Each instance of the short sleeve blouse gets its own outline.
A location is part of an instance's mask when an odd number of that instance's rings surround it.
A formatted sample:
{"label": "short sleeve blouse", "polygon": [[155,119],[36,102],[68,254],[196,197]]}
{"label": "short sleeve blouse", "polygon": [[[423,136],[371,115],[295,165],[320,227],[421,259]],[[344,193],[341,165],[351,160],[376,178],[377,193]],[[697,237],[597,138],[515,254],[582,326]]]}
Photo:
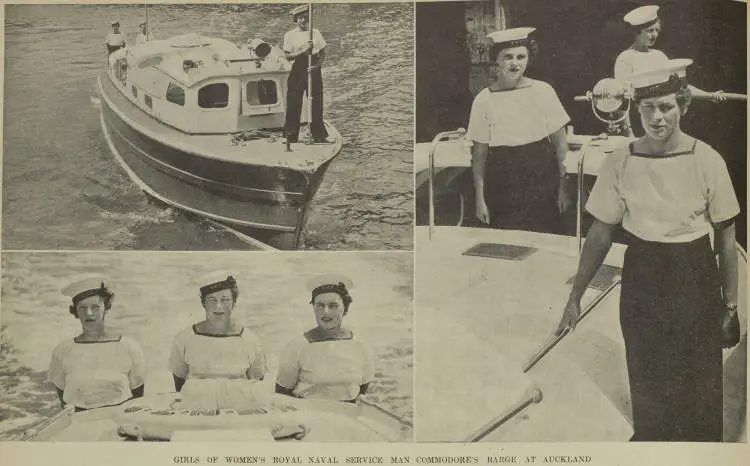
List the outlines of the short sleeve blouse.
{"label": "short sleeve blouse", "polygon": [[[287,52],[292,52],[299,49],[307,44],[310,39],[310,33],[297,28],[286,33],[285,32],[282,49]],[[313,54],[317,54],[321,50],[327,46],[327,44],[319,30],[313,28]]]}
{"label": "short sleeve blouse", "polygon": [[656,69],[666,64],[669,60],[667,56],[661,51],[654,49],[650,49],[645,52],[638,51],[631,49],[627,49],[619,54],[615,62],[614,71],[614,77],[617,79],[624,79],[632,75],[649,71]]}
{"label": "short sleeve blouse", "polygon": [[472,106],[467,134],[467,138],[475,142],[488,144],[492,147],[501,146],[519,146],[538,141],[554,133],[566,125],[571,120],[553,88],[547,83],[529,78],[523,87],[505,91],[496,91],[486,88],[477,95]]}
{"label": "short sleeve blouse", "polygon": [[193,378],[232,378],[239,379],[249,377],[255,379],[262,379],[266,371],[266,359],[259,338],[247,328],[243,328],[238,334],[224,336],[218,336],[203,334],[198,331],[195,325],[179,333],[175,338],[170,355],[169,362],[170,371],[175,375],[184,379]]}
{"label": "short sleeve blouse", "polygon": [[87,409],[116,405],[132,397],[132,390],[144,385],[145,373],[145,358],[137,342],[122,336],[119,340],[112,341],[79,343],[72,340],[63,341],[53,350],[47,376],[47,380],[63,391],[63,401],[74,406]]}
{"label": "short sleeve blouse", "polygon": [[287,344],[281,353],[276,383],[284,388],[291,389],[296,396],[303,398],[310,398],[340,401],[349,401],[358,398],[361,386],[374,380],[374,364],[371,350],[368,345],[355,336],[345,340],[310,341],[304,336],[299,336]]}
{"label": "short sleeve blouse", "polygon": [[703,142],[695,140],[693,150],[656,157],[632,152],[632,145],[623,147],[611,154],[603,164],[586,206],[587,210],[600,221],[611,224],[621,223],[626,230],[643,240],[661,242],[685,242],[694,240],[709,233],[713,224],[732,219],[740,213],[740,207],[725,162],[715,150]]}

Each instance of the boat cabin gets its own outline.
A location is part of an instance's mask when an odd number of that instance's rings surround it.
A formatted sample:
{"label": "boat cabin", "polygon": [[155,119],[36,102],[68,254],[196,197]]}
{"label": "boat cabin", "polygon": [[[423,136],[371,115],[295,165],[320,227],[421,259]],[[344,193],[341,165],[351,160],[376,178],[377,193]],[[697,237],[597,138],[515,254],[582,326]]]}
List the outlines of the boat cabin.
{"label": "boat cabin", "polygon": [[247,130],[283,128],[285,117],[286,84],[291,65],[281,49],[257,39],[247,45],[239,46],[226,40],[206,37],[195,34],[187,34],[165,40],[153,41],[118,50],[109,56],[108,75],[119,91],[137,107],[158,120],[186,133],[195,134],[210,134],[239,132]]}

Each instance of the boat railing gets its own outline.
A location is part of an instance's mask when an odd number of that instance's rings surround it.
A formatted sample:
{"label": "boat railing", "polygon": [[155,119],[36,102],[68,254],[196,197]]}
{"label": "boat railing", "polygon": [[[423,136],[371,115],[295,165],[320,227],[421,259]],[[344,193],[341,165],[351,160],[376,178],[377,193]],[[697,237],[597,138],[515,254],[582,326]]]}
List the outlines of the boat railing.
{"label": "boat railing", "polygon": [[522,412],[528,407],[541,402],[543,398],[541,390],[534,386],[516,405],[511,407],[506,411],[486,424],[463,440],[462,443],[472,443],[481,441],[484,438],[513,418]]}
{"label": "boat railing", "polygon": [[[527,363],[523,366],[523,372],[526,373],[530,370],[566,336],[571,330],[568,328],[559,333],[555,332],[531,357]],[[597,295],[584,309],[581,313],[577,321],[579,323],[608,295],[621,283],[621,276],[615,276],[608,286]]]}
{"label": "boat railing", "polygon": [[63,430],[71,424],[73,415],[75,412],[75,408],[71,405],[69,405],[61,411],[37,425],[23,432],[17,440],[22,441],[45,440],[38,438],[43,432],[45,436],[51,436]]}
{"label": "boat railing", "polygon": [[435,224],[435,198],[434,200],[435,192],[434,182],[435,170],[435,152],[438,144],[445,140],[464,138],[466,131],[463,127],[453,131],[441,132],[434,137],[432,141],[428,157],[428,196],[429,200],[428,213],[428,236],[431,240]]}

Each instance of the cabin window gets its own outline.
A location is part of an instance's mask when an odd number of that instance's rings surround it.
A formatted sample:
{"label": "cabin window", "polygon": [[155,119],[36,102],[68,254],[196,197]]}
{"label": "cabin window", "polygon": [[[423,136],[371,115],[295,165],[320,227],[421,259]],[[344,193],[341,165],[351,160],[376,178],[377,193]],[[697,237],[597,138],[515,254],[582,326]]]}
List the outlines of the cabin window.
{"label": "cabin window", "polygon": [[146,106],[150,109],[152,109],[152,97],[146,94],[145,96],[144,94],[144,99]]}
{"label": "cabin window", "polygon": [[135,85],[131,85],[131,90],[134,97],[136,98],[138,97],[138,93],[137,89]]}
{"label": "cabin window", "polygon": [[202,87],[198,92],[198,105],[202,108],[224,108],[228,106],[229,94],[229,86],[225,83],[214,83]]}
{"label": "cabin window", "polygon": [[271,80],[260,80],[256,81],[249,81],[246,86],[246,99],[248,104],[252,106],[257,106],[274,105],[278,103],[278,94],[275,81]]}
{"label": "cabin window", "polygon": [[185,104],[185,91],[181,87],[174,84],[170,82],[167,89],[166,94],[166,101],[182,106],[186,105]]}

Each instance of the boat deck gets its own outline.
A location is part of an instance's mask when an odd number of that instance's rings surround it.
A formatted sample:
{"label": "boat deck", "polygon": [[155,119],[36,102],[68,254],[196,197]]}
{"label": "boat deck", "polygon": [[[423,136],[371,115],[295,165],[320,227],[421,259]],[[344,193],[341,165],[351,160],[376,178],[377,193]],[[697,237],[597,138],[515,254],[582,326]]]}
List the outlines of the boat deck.
{"label": "boat deck", "polygon": [[[427,227],[417,227],[416,242],[419,258],[416,280],[416,301],[420,324],[416,332],[416,365],[419,369],[416,403],[416,436],[419,441],[460,441],[521,401],[536,387],[542,391],[542,401],[529,407],[489,435],[485,440],[498,441],[627,441],[632,433],[628,383],[623,341],[619,323],[619,287],[615,287],[583,321],[536,365],[525,374],[522,369],[540,346],[550,338],[559,320],[570,289],[568,282],[577,269],[576,238],[527,232],[453,227],[436,227],[430,240]],[[743,342],[725,354],[725,440],[734,441],[744,437],[745,390],[746,312],[741,309]],[[515,246],[534,247],[530,254],[517,256],[515,260],[464,255],[465,251],[482,243],[514,246],[504,252],[519,252]],[[604,262],[615,276],[621,266],[625,247],[615,244]],[[583,308],[601,292],[591,287],[582,300]],[[741,258],[740,275],[741,297],[745,296],[745,265]]]}
{"label": "boat deck", "polygon": [[[291,151],[287,152],[285,143],[281,137],[271,137],[246,141],[239,144],[233,143],[235,134],[188,134],[166,125],[137,107],[118,90],[105,71],[98,78],[101,95],[114,110],[133,128],[153,139],[174,148],[210,159],[214,159],[243,164],[288,168],[294,170],[311,173],[327,161],[338,154],[344,142],[339,132],[327,122],[325,124],[333,143],[329,144],[315,144],[295,143],[291,144]],[[304,127],[299,133],[304,134]]]}

